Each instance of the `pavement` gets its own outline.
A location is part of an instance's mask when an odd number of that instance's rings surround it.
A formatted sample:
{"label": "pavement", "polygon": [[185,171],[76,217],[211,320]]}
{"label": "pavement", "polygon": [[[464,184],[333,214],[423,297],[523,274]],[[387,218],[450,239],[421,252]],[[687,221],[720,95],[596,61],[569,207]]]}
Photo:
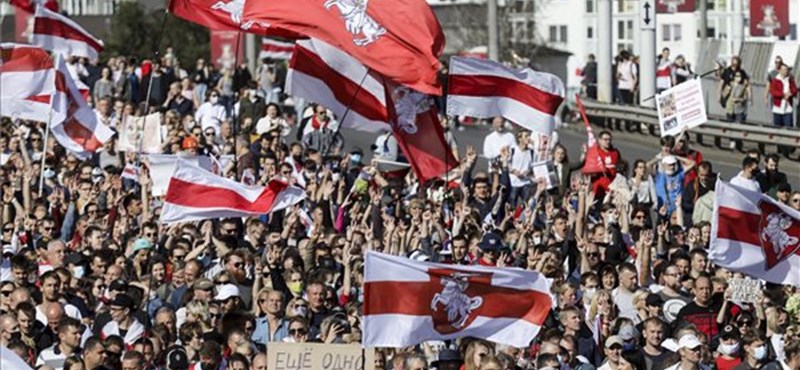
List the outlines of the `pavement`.
{"label": "pavement", "polygon": [[[621,153],[623,158],[631,164],[637,159],[650,160],[660,149],[659,139],[653,136],[614,131],[613,136],[613,144]],[[699,151],[703,154],[704,158],[712,163],[714,171],[720,173],[723,179],[729,180],[739,172],[744,154],[738,151],[722,150],[712,147],[699,147],[695,144],[694,149]],[[569,157],[575,159],[579,156],[581,145],[585,143],[587,137],[582,124],[571,124],[558,130],[560,143],[568,149]],[[463,153],[467,146],[473,146],[481,153],[485,136],[489,134],[490,130],[488,126],[469,126],[459,130],[454,130],[460,153]],[[346,129],[342,129],[347,150],[355,146],[362,148],[365,153],[365,159],[370,160],[370,145],[375,142],[376,134]],[[800,163],[786,159],[780,162],[780,170],[787,174],[793,189],[800,189]],[[486,168],[486,162],[482,159],[478,164],[478,169]],[[599,129],[595,128],[596,134]]]}

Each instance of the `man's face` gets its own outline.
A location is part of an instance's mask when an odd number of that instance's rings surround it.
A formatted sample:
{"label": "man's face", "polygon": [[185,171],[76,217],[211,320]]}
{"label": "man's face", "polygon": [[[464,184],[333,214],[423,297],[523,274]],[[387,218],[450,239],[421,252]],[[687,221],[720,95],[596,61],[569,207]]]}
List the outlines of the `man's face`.
{"label": "man's face", "polygon": [[453,242],[452,247],[452,251],[454,260],[460,261],[466,256],[468,247],[466,240],[459,240]]}
{"label": "man's face", "polygon": [[692,269],[696,272],[700,272],[705,271],[707,264],[707,257],[701,254],[698,253],[693,256],[692,261]]}
{"label": "man's face", "polygon": [[698,303],[704,304],[708,302],[710,298],[711,294],[711,283],[709,279],[705,278],[697,278],[694,284],[693,292]]}
{"label": "man's face", "polygon": [[116,306],[112,306],[114,305],[110,306],[110,313],[112,317],[112,318],[115,322],[120,323],[124,321],[127,316],[127,311],[124,307]]}
{"label": "man's face", "polygon": [[78,328],[73,326],[68,326],[63,333],[59,333],[59,340],[63,343],[70,347],[74,348],[78,348],[80,345],[81,334]]}
{"label": "man's face", "polygon": [[257,355],[254,359],[251,366],[251,370],[267,370],[267,360],[266,356],[261,355]]}
{"label": "man's face", "polygon": [[184,280],[186,285],[190,285],[197,279],[200,272],[198,268],[195,264],[187,264],[184,270]]}
{"label": "man's face", "polygon": [[696,364],[700,362],[701,358],[701,352],[702,346],[698,346],[695,348],[690,349],[688,348],[684,348],[680,349],[681,358],[691,363]]}
{"label": "man's face", "polygon": [[60,282],[56,279],[50,278],[45,280],[41,285],[42,293],[45,299],[46,300],[52,302],[58,300],[60,293]]}
{"label": "man's face", "polygon": [[141,367],[138,361],[134,359],[130,359],[126,360],[122,360],[122,370],[141,370]]}
{"label": "man's face", "polygon": [[772,158],[768,158],[766,164],[766,169],[771,172],[778,171],[778,169],[779,163]]}
{"label": "man's face", "polygon": [[40,230],[39,231],[42,236],[43,237],[49,239],[53,239],[55,229],[55,225],[54,221],[46,220],[41,222]]}
{"label": "man's face", "polygon": [[313,284],[308,287],[308,296],[310,307],[315,310],[319,309],[323,306],[324,302],[324,290],[322,285],[318,284]]}
{"label": "man's face", "polygon": [[98,344],[91,348],[84,350],[84,355],[87,363],[92,365],[105,363],[106,359],[106,353],[105,349],[102,344]]}
{"label": "man's face", "polygon": [[279,314],[283,306],[283,300],[281,294],[277,292],[271,292],[266,298],[266,311],[269,313],[274,315]]}
{"label": "man's face", "polygon": [[680,285],[680,280],[681,274],[680,269],[676,266],[669,266],[665,271],[663,275],[664,277],[664,282],[666,286],[672,289],[679,289]]}
{"label": "man's face", "polygon": [[489,186],[487,182],[483,181],[482,181],[475,184],[475,193],[476,197],[480,199],[484,199],[488,198],[489,194]]}
{"label": "man's face", "polygon": [[613,344],[610,348],[605,348],[605,352],[610,361],[615,362],[615,363],[619,361],[621,353],[622,353],[622,346],[617,344]]}
{"label": "man's face", "polygon": [[143,231],[142,236],[147,239],[153,244],[155,245],[157,241],[158,235],[158,230],[155,228],[146,227]]}
{"label": "man's face", "polygon": [[646,343],[654,347],[659,348],[663,340],[663,328],[659,325],[649,324],[645,329],[645,334],[644,332]]}
{"label": "man's face", "polygon": [[414,359],[410,361],[406,367],[407,370],[428,370],[428,368],[427,364],[424,360],[420,359]]}
{"label": "man's face", "polygon": [[562,238],[566,237],[567,229],[567,222],[565,219],[561,218],[557,218],[554,222],[554,230],[557,235]]}
{"label": "man's face", "polygon": [[612,141],[611,135],[605,134],[600,136],[600,138],[599,142],[602,149],[609,149],[611,145],[611,139]]}
{"label": "man's face", "polygon": [[630,292],[636,289],[638,280],[636,273],[628,270],[624,270],[619,273],[620,285]]}
{"label": "man's face", "polygon": [[494,131],[497,132],[503,132],[505,127],[505,123],[502,117],[495,117],[492,122],[492,126]]}
{"label": "man's face", "polygon": [[580,328],[581,321],[578,313],[571,311],[569,311],[565,316],[562,323],[567,329],[577,332]]}

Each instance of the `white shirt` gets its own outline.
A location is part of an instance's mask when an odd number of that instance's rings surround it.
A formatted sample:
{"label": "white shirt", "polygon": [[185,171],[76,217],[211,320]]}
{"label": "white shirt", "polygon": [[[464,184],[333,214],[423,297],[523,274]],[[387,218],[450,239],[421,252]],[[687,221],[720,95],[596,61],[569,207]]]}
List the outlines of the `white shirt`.
{"label": "white shirt", "polygon": [[[513,146],[510,167],[510,182],[512,187],[522,187],[531,184],[530,176],[532,171],[532,151],[526,148],[521,148],[517,146]],[[518,173],[523,176],[515,176],[514,172]]]}
{"label": "white shirt", "polygon": [[[82,320],[82,316],[80,312],[76,306],[69,304],[63,304],[64,313],[68,316],[77,320]],[[48,320],[45,314],[37,304],[36,309],[36,319],[40,322],[46,326],[48,325]]]}
{"label": "white shirt", "polygon": [[635,85],[635,81],[637,70],[636,65],[632,62],[627,60],[620,63],[617,70],[619,81],[618,83],[619,89],[626,90],[634,90]]}
{"label": "white shirt", "polygon": [[201,127],[204,130],[209,127],[213,127],[216,132],[220,132],[220,128],[222,120],[226,119],[227,115],[224,106],[217,104],[212,104],[209,102],[204,102],[198,109],[195,114],[195,120]]}
{"label": "white shirt", "polygon": [[735,177],[730,180],[730,184],[737,186],[744,189],[750,190],[756,192],[761,192],[760,186],[757,181],[753,177],[752,179],[748,179],[742,176],[741,170]]}
{"label": "white shirt", "polygon": [[514,135],[508,132],[499,133],[494,131],[485,137],[483,152],[484,157],[490,160],[499,157],[501,149],[505,147],[513,148],[516,144],[516,141]]}
{"label": "white shirt", "polygon": [[633,294],[622,291],[619,287],[613,290],[612,293],[613,299],[619,310],[620,316],[629,318],[635,322],[638,318],[638,313],[633,303]]}

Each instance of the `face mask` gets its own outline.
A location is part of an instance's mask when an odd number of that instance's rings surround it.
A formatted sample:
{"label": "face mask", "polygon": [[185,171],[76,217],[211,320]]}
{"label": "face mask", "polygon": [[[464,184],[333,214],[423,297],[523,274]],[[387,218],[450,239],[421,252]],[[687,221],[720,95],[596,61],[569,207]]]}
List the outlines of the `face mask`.
{"label": "face mask", "polygon": [[302,293],[303,289],[303,283],[298,281],[299,282],[293,282],[287,283],[287,286],[290,291],[294,294],[298,295]]}
{"label": "face mask", "polygon": [[213,104],[216,104],[218,101],[218,97],[214,96],[212,96],[211,98],[210,96],[209,102]]}
{"label": "face mask", "polygon": [[79,279],[83,277],[85,272],[83,266],[75,266],[77,267],[73,267],[72,271],[73,275],[74,278]]}
{"label": "face mask", "polygon": [[297,306],[299,307],[295,307],[294,312],[297,316],[304,317],[307,315],[308,309],[307,307],[303,306]]}
{"label": "face mask", "polygon": [[597,290],[597,288],[586,288],[584,292],[584,296],[585,296],[587,300],[591,300],[594,295],[596,294]]}
{"label": "face mask", "polygon": [[361,161],[362,157],[360,154],[352,154],[351,157],[351,162],[355,163],[359,163]]}
{"label": "face mask", "polygon": [[623,351],[631,351],[636,349],[636,344],[632,342],[628,343],[629,342],[625,342],[624,344],[623,342]]}
{"label": "face mask", "polygon": [[55,170],[54,172],[51,168],[47,168],[46,170],[45,168],[44,174],[43,174],[45,178],[49,179],[54,177],[55,175]]}
{"label": "face mask", "polygon": [[718,347],[718,352],[719,352],[724,355],[733,356],[737,354],[739,350],[739,343],[737,342],[733,344],[720,344]]}
{"label": "face mask", "polygon": [[542,243],[542,237],[538,235],[534,236],[533,237],[533,241],[535,245],[538,245]]}
{"label": "face mask", "polygon": [[763,346],[756,347],[754,350],[754,358],[757,360],[761,360],[765,359],[767,355],[767,351],[766,347],[762,345]]}

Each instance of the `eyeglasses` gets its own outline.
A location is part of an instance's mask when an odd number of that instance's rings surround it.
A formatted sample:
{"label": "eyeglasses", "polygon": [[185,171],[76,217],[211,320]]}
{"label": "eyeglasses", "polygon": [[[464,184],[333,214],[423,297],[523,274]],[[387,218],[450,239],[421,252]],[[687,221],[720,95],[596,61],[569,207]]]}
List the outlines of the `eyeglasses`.
{"label": "eyeglasses", "polygon": [[217,319],[221,317],[221,313],[210,313],[210,317],[213,318]]}
{"label": "eyeglasses", "polygon": [[591,253],[586,253],[587,257],[598,257],[599,255],[599,253],[597,252],[589,252]]}
{"label": "eyeglasses", "polygon": [[214,136],[214,132],[205,132],[205,134],[204,132],[205,136]]}
{"label": "eyeglasses", "polygon": [[308,330],[300,328],[302,329],[290,329],[289,332],[290,335],[303,335],[307,334],[307,331]]}
{"label": "eyeglasses", "polygon": [[227,280],[223,280],[225,281],[216,281],[215,284],[218,285],[223,285],[228,284],[231,282]]}
{"label": "eyeglasses", "polygon": [[36,138],[32,137],[29,139],[33,142],[40,142],[41,140],[41,138]]}
{"label": "eyeglasses", "polygon": [[223,232],[227,234],[233,234],[237,231],[236,230],[235,228],[226,228],[228,229],[223,228],[222,231]]}
{"label": "eyeglasses", "polygon": [[5,233],[10,233],[14,231],[14,229],[12,228],[4,228],[3,231]]}
{"label": "eyeglasses", "polygon": [[795,198],[790,201],[793,203],[800,203],[800,198]]}
{"label": "eyeglasses", "polygon": [[645,219],[647,217],[644,215],[636,215],[634,218],[634,219],[641,220]]}
{"label": "eyeglasses", "polygon": [[42,229],[46,231],[52,231],[56,228],[54,226],[46,227],[43,226]]}

